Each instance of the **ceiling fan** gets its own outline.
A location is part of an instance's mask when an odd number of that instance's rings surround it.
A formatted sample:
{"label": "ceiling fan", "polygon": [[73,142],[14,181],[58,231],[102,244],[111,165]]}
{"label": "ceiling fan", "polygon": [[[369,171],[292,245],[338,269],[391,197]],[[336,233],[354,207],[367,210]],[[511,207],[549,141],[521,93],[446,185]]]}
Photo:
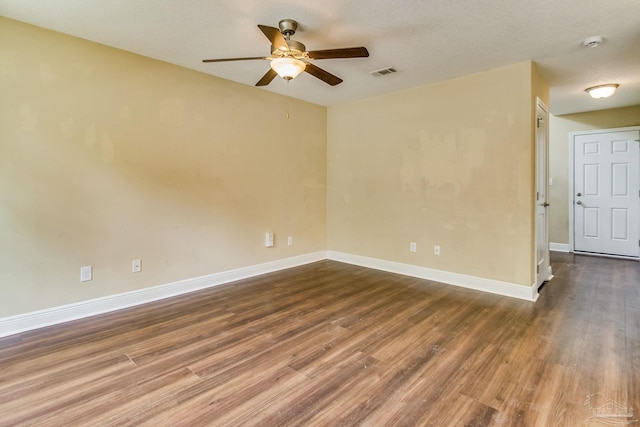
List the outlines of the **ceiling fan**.
{"label": "ceiling fan", "polygon": [[359,47],[306,51],[305,45],[290,38],[295,33],[298,26],[297,21],[290,19],[284,19],[279,22],[279,28],[262,25],[258,25],[259,28],[271,42],[271,55],[266,57],[255,57],[212,59],[204,59],[204,63],[251,60],[271,60],[271,68],[256,84],[256,86],[266,86],[278,75],[286,80],[291,80],[304,71],[332,86],[342,83],[342,79],[312,64],[311,60],[368,57],[369,53],[365,47]]}

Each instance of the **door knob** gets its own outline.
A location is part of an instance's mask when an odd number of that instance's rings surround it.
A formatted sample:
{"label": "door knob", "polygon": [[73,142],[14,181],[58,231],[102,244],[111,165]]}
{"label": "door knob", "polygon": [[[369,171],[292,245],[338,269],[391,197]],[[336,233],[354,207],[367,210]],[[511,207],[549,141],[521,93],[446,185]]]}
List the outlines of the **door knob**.
{"label": "door knob", "polygon": [[546,202],[541,205],[546,208],[546,207],[550,206],[550,204]]}
{"label": "door knob", "polygon": [[579,192],[580,193],[577,193],[578,198],[579,197],[583,195]]}
{"label": "door knob", "polygon": [[581,205],[582,205],[582,201],[577,201],[576,204]]}

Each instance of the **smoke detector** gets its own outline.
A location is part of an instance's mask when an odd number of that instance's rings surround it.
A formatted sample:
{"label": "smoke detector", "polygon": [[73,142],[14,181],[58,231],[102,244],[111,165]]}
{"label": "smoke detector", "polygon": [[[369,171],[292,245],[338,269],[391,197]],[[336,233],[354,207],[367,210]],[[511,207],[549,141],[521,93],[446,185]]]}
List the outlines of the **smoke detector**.
{"label": "smoke detector", "polygon": [[590,48],[599,46],[602,42],[603,41],[603,37],[598,35],[599,36],[592,36],[587,38],[583,41],[583,45],[584,47],[588,47]]}

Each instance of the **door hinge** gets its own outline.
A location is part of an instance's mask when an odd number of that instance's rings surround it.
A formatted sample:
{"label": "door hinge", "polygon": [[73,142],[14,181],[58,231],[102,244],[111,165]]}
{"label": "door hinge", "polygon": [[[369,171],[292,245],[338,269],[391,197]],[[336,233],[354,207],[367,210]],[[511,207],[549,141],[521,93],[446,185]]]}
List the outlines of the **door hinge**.
{"label": "door hinge", "polygon": [[539,201],[539,192],[536,192],[536,201]]}
{"label": "door hinge", "polygon": [[540,267],[541,266],[537,265],[536,270],[537,270],[537,274],[540,274]]}
{"label": "door hinge", "polygon": [[538,117],[536,121],[536,127],[539,128],[540,126],[540,124],[543,119],[542,117]]}

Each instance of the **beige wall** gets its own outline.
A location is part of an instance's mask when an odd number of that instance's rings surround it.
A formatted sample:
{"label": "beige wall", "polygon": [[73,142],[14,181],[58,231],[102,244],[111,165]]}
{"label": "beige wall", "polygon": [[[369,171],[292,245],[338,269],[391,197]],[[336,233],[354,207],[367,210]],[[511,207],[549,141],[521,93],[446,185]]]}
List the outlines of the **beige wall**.
{"label": "beige wall", "polygon": [[[533,197],[534,179],[533,120],[536,95],[548,104],[548,89],[531,61],[434,84],[326,109],[100,45],[0,18],[0,217],[0,318],[327,249],[530,286],[534,278]],[[94,281],[79,283],[79,266],[92,264]],[[264,248],[264,231],[276,232],[276,248]],[[131,259],[143,259],[143,273],[131,274]],[[433,244],[441,245],[442,256],[433,256]],[[410,240],[418,243],[418,253],[408,251]],[[288,235],[294,236],[294,246],[285,245]]]}
{"label": "beige wall", "polygon": [[[330,250],[388,260],[530,286],[534,279],[533,198],[534,178],[533,121],[535,93],[548,100],[548,90],[530,61],[518,64],[382,96],[328,108],[327,195],[328,217],[328,246]],[[409,252],[409,241],[417,242],[417,253]],[[435,244],[441,245],[441,256],[435,256],[432,251]]]}
{"label": "beige wall", "polygon": [[598,111],[560,116],[551,116],[550,127],[550,176],[554,182],[550,189],[550,241],[556,243],[569,244],[569,179],[570,133],[580,131],[615,128],[634,126],[640,126],[640,106]]}
{"label": "beige wall", "polygon": [[[0,18],[0,294],[0,318],[11,315],[166,283],[326,249],[326,109],[75,38]],[[95,280],[83,284],[79,280],[80,266],[92,264]],[[269,230],[276,232],[276,248],[264,248],[264,233]],[[131,259],[142,258],[143,273],[131,274]],[[294,236],[294,246],[285,244],[288,235]]]}

